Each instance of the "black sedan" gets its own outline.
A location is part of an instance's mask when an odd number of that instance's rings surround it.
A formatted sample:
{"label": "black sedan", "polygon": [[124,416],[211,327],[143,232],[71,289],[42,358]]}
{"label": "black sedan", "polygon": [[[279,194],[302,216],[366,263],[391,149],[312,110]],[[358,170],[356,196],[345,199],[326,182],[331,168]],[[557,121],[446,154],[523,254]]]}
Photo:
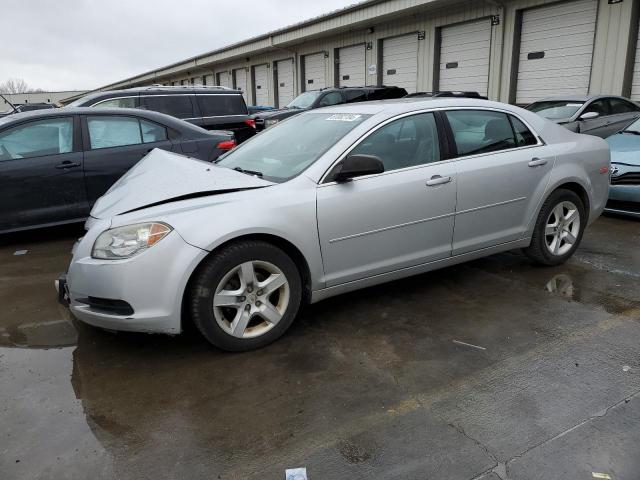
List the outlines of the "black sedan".
{"label": "black sedan", "polygon": [[221,154],[235,146],[232,133],[224,131],[209,131],[173,117],[155,112],[135,109],[123,109],[65,108],[13,114],[0,119],[0,233],[79,221],[87,218],[93,204],[122,175],[153,149],[157,148],[212,162]]}
{"label": "black sedan", "polygon": [[525,108],[561,125],[574,132],[593,135],[605,138],[624,128],[640,116],[640,106],[624,97],[597,95],[555,97],[540,100],[529,105]]}

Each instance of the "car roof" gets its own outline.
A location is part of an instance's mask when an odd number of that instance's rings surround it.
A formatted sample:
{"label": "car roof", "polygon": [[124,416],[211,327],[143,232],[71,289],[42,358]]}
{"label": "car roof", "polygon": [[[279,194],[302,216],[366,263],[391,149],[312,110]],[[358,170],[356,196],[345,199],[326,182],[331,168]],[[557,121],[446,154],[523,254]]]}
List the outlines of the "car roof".
{"label": "car roof", "polygon": [[116,107],[112,108],[78,107],[64,107],[62,108],[35,110],[24,112],[16,113],[0,118],[0,127],[4,126],[11,123],[15,123],[23,120],[52,117],[56,117],[66,115],[80,115],[84,114],[99,115],[132,115],[157,121],[174,128],[183,130],[191,127],[200,128],[187,122],[165,114],[149,110]]}
{"label": "car roof", "polygon": [[486,107],[512,110],[516,107],[503,103],[480,99],[468,98],[440,97],[412,97],[404,98],[372,101],[343,104],[322,108],[323,112],[341,113],[368,114],[374,115],[380,113],[399,113],[425,109],[467,107]]}
{"label": "car roof", "polygon": [[586,102],[602,98],[617,98],[625,100],[630,101],[629,99],[621,96],[615,95],[561,95],[563,96],[557,95],[559,96],[554,96],[543,98],[533,103],[549,101],[565,101]]}

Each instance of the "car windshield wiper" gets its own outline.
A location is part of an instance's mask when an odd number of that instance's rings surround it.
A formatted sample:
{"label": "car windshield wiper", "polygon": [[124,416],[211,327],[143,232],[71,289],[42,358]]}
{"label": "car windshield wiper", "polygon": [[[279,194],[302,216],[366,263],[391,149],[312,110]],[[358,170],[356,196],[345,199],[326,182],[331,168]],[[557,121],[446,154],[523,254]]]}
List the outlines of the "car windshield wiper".
{"label": "car windshield wiper", "polygon": [[244,169],[243,169],[240,167],[234,167],[233,170],[250,175],[254,176],[263,177],[263,173],[262,172]]}
{"label": "car windshield wiper", "polygon": [[623,130],[617,133],[622,134],[627,134],[640,135],[640,131],[632,130]]}

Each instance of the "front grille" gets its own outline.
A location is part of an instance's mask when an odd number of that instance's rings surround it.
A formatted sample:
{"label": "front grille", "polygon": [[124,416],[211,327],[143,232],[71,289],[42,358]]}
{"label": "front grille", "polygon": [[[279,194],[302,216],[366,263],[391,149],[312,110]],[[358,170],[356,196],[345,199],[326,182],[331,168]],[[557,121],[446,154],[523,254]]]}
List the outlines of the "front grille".
{"label": "front grille", "polygon": [[619,176],[611,177],[611,185],[640,185],[640,172],[629,172]]}
{"label": "front grille", "polygon": [[130,304],[123,300],[109,299],[89,296],[91,297],[75,299],[79,302],[86,304],[92,309],[101,312],[111,314],[127,316],[133,315],[134,311]]}
{"label": "front grille", "polygon": [[640,203],[636,202],[623,201],[613,200],[609,200],[606,205],[606,209],[618,210],[637,213],[640,213]]}

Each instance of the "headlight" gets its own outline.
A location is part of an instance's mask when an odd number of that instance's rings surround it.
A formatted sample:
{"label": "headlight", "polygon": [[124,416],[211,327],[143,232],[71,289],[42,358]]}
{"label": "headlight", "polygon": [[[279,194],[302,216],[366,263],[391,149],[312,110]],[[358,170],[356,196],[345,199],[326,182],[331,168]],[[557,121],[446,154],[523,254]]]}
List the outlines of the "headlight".
{"label": "headlight", "polygon": [[267,128],[274,125],[279,122],[279,119],[266,119],[265,122],[265,128]]}
{"label": "headlight", "polygon": [[153,246],[173,230],[169,225],[162,223],[142,223],[120,227],[108,230],[99,235],[94,244],[92,251],[92,257],[100,259],[119,259],[131,257]]}

